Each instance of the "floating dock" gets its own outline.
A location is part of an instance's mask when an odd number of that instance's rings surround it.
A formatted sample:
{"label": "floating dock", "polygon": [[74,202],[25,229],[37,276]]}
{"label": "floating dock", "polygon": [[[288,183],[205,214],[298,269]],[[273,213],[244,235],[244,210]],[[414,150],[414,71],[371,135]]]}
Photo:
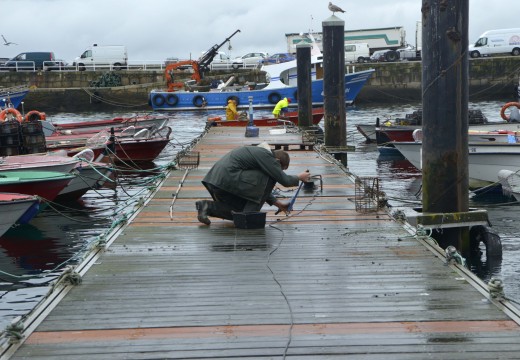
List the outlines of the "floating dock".
{"label": "floating dock", "polygon": [[[260,137],[245,137],[243,128],[214,127],[210,129],[179,162],[179,168],[171,171],[161,185],[128,222],[113,231],[104,248],[92,253],[74,271],[77,286],[63,281],[56,284],[54,291],[24,322],[25,329],[2,345],[3,359],[256,359],[341,359],[348,357],[355,359],[518,359],[520,352],[520,331],[518,310],[506,300],[491,296],[486,285],[461,265],[447,262],[443,251],[430,239],[377,204],[377,187],[364,187],[374,179],[358,179],[318,145],[309,144],[301,133],[270,135],[268,128],[260,128]],[[213,218],[210,227],[198,222],[194,201],[210,197],[200,181],[216,160],[237,146],[256,144],[263,141],[289,151],[291,163],[287,173],[297,174],[307,169],[320,178],[312,189],[301,189],[291,215],[275,215],[275,207],[264,206],[268,222],[263,229],[236,229],[232,222]],[[278,195],[290,199],[297,189],[277,186]]]}

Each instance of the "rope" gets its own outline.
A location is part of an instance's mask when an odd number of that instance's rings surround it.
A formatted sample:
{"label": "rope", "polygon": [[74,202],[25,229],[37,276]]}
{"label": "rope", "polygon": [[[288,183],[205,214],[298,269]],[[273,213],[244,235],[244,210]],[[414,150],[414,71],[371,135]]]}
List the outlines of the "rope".
{"label": "rope", "polygon": [[494,277],[492,277],[488,283],[489,284],[487,284],[490,295],[493,299],[500,300],[501,300],[505,299],[505,295],[504,290],[503,283],[501,279]]}
{"label": "rope", "polygon": [[446,265],[454,263],[457,263],[462,266],[467,267],[466,261],[464,257],[459,253],[455,247],[450,245],[445,249],[446,259]]}

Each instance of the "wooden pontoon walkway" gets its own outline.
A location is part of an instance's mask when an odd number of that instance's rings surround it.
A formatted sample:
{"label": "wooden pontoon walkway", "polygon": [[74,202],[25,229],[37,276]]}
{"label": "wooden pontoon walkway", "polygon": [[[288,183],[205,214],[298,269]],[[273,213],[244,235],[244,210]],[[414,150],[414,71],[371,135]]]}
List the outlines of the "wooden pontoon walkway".
{"label": "wooden pontoon walkway", "polygon": [[[307,148],[289,146],[291,165],[288,171],[294,175],[306,169],[323,178],[323,187],[301,192],[291,216],[275,216],[273,207],[264,207],[268,212],[266,228],[258,230],[235,229],[232,222],[214,219],[210,226],[201,225],[196,219],[195,200],[209,197],[200,181],[212,164],[233,147],[262,141],[292,143],[301,142],[301,135],[292,134],[271,136],[264,127],[257,138],[245,138],[244,129],[213,128],[194,147],[202,155],[199,169],[173,171],[143,209],[95,261],[83,277],[83,282],[68,292],[17,350],[11,359],[231,359],[344,359],[518,359],[520,355],[520,331],[516,309],[506,302],[491,301],[484,284],[457,265],[446,265],[442,251],[428,241],[412,236],[408,229],[384,211],[361,213],[355,210],[355,187],[352,177],[327,157]],[[291,197],[295,189],[281,189],[279,194]]]}

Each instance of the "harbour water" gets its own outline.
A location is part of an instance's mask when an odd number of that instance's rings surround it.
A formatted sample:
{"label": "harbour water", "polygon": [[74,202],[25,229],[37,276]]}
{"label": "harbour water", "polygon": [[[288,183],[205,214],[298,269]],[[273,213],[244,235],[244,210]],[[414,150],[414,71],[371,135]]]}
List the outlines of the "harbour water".
{"label": "harbour water", "polygon": [[[155,176],[152,168],[166,165],[173,160],[176,153],[190,144],[204,129],[207,117],[216,112],[172,112],[170,125],[173,129],[171,145],[167,147],[155,162],[146,166],[147,171],[134,171],[120,173],[118,184],[114,188],[88,192],[80,201],[60,206],[50,206],[29,224],[12,229],[0,238],[0,328],[4,328],[12,319],[29,311],[48,290],[48,282],[59,274],[65,266],[77,263],[86,250],[102,237],[120,217],[121,212],[133,207]],[[418,109],[420,103],[411,103],[404,105],[365,105],[349,108],[347,112],[348,143],[357,149],[348,155],[348,168],[358,176],[378,176],[382,189],[386,194],[392,208],[420,206],[421,173],[401,156],[380,155],[375,144],[367,144],[354,127],[359,123],[374,123],[376,118],[386,119],[404,115]],[[504,282],[506,296],[515,301],[520,301],[520,282],[517,275],[520,271],[520,226],[518,222],[518,203],[501,195],[491,194],[471,198],[471,206],[488,210],[493,229],[500,235],[503,247],[503,258],[501,262],[488,263],[484,261],[473,269],[484,281],[493,276],[499,276]],[[116,111],[110,113],[48,114],[48,119],[58,122],[129,116],[136,114]],[[471,103],[470,108],[480,109],[492,121],[499,121],[499,112],[503,102],[487,102]]]}

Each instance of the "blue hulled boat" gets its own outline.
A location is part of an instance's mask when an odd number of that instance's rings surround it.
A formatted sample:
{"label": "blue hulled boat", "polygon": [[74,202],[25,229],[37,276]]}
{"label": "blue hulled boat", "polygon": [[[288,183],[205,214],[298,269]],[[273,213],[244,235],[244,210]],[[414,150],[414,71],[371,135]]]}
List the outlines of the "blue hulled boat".
{"label": "blue hulled boat", "polygon": [[[239,107],[244,108],[249,106],[248,98],[252,95],[254,108],[271,108],[281,99],[285,97],[292,99],[291,107],[297,105],[298,94],[296,77],[297,73],[296,60],[288,62],[262,66],[261,70],[266,72],[266,84],[242,87],[225,86],[207,91],[177,91],[169,92],[165,90],[152,90],[149,95],[149,102],[155,111],[191,110],[206,109],[223,109],[230,98],[236,100]],[[314,106],[323,106],[323,69],[322,54],[311,56],[312,102]],[[347,104],[351,104],[374,71],[374,69],[345,74],[345,99]]]}
{"label": "blue hulled boat", "polygon": [[0,88],[0,109],[8,107],[18,108],[21,103],[30,90],[24,87],[17,87],[15,88]]}

